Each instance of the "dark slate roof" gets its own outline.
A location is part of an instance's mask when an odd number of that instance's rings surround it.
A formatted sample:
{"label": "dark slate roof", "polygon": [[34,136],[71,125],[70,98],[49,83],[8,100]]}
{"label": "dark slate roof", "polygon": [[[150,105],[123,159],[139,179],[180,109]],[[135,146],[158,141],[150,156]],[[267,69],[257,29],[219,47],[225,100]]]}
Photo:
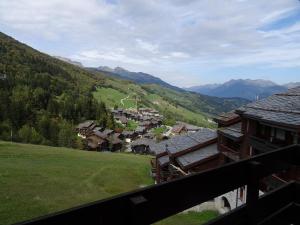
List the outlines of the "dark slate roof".
{"label": "dark slate roof", "polygon": [[212,144],[205,147],[200,148],[200,149],[183,155],[176,158],[176,160],[182,168],[186,168],[190,166],[192,166],[202,161],[203,160],[213,156],[215,156],[219,154],[219,152],[217,148],[217,144]]}
{"label": "dark slate roof", "polygon": [[158,158],[158,162],[161,167],[165,166],[169,164],[170,160],[168,155],[166,155]]}
{"label": "dark slate roof", "polygon": [[136,128],[136,132],[143,132],[147,129],[145,127],[139,126]]}
{"label": "dark slate roof", "polygon": [[177,136],[169,140],[171,144],[172,145],[168,146],[167,151],[170,154],[175,154],[188,149],[193,148],[199,145],[204,144],[217,138],[217,132],[214,130],[206,128],[202,128],[202,129],[194,133],[185,135],[183,136]]}
{"label": "dark slate roof", "polygon": [[135,131],[124,131],[121,133],[125,136],[131,136],[135,134]]}
{"label": "dark slate roof", "polygon": [[118,137],[115,136],[112,136],[111,140],[109,141],[113,144],[121,144],[122,143],[122,139],[121,141]]}
{"label": "dark slate roof", "polygon": [[300,86],[295,88],[291,89],[284,93],[278,94],[273,95],[269,97],[246,105],[238,109],[236,112],[246,117],[248,117],[263,121],[277,124],[281,124],[289,126],[300,126]]}
{"label": "dark slate roof", "polygon": [[102,138],[103,139],[107,138],[107,134],[104,133],[99,131],[93,131],[93,134],[97,136],[98,137]]}
{"label": "dark slate roof", "polygon": [[190,124],[180,121],[178,121],[177,124],[180,125],[184,125],[188,131],[197,131],[201,129],[202,128],[191,124]]}
{"label": "dark slate roof", "polygon": [[96,127],[95,126],[94,131],[102,131],[103,129],[103,127]]}
{"label": "dark slate roof", "polygon": [[215,130],[213,130],[206,128],[201,128],[200,130],[194,133],[179,136],[175,136],[168,140],[163,141],[151,146],[150,147],[150,152],[156,155],[159,155],[166,152],[166,151],[170,154],[174,154],[183,151],[200,145],[213,140],[217,138],[217,134]]}
{"label": "dark slate roof", "polygon": [[221,115],[217,115],[219,116],[214,119],[225,121],[229,121],[231,120],[239,117],[240,116],[233,111],[230,111],[230,112],[219,114]]}
{"label": "dark slate roof", "polygon": [[151,125],[151,122],[147,121],[142,121],[144,122],[140,122],[139,125],[139,126],[143,127],[141,126],[147,126]]}
{"label": "dark slate roof", "polygon": [[136,140],[130,144],[132,145],[130,146],[134,146],[132,147],[142,145],[148,146],[156,144],[154,143],[156,142],[152,139],[143,138]]}
{"label": "dark slate roof", "polygon": [[160,142],[150,146],[150,152],[155,155],[159,155],[163,153],[166,153],[166,145],[167,145],[171,144],[169,142],[169,140],[165,140],[165,141]]}
{"label": "dark slate roof", "polygon": [[219,132],[225,135],[234,139],[239,139],[244,136],[243,135],[241,132],[242,123],[240,122],[238,123],[236,123],[230,126],[222,128],[219,129]]}
{"label": "dark slate roof", "polygon": [[108,135],[114,132],[115,131],[108,129],[106,129],[102,132],[104,135]]}
{"label": "dark slate roof", "polygon": [[80,123],[77,127],[77,128],[82,129],[83,128],[87,128],[91,126],[92,125],[94,125],[94,121],[86,121],[82,123]]}

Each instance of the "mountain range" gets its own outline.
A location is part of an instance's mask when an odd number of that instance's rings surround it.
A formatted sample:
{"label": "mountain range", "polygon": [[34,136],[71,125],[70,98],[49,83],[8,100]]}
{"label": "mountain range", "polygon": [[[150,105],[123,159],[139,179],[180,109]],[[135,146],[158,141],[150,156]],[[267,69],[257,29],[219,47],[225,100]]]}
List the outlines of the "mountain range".
{"label": "mountain range", "polygon": [[[0,110],[0,118],[4,121],[11,115],[10,110],[14,113],[13,109],[9,109],[6,113],[1,113],[10,105],[16,107],[20,104],[25,104],[23,108],[30,112],[30,107],[34,107],[34,118],[32,113],[28,113],[33,122],[29,125],[35,124],[35,119],[42,115],[44,111],[51,107],[54,117],[50,120],[56,120],[58,115],[71,120],[75,115],[77,120],[90,118],[77,114],[79,105],[81,105],[81,113],[88,115],[96,113],[96,109],[92,109],[94,105],[94,101],[103,102],[108,108],[119,107],[136,107],[136,101],[139,107],[150,107],[158,110],[167,118],[191,123],[201,126],[211,126],[210,117],[219,113],[229,111],[249,102],[249,101],[239,98],[223,98],[213,97],[191,92],[175,87],[155,77],[148,74],[131,72],[120,68],[116,68],[112,71],[106,71],[98,69],[84,68],[78,64],[74,65],[72,61],[47,55],[32,48],[0,32],[0,74],[5,74],[4,78],[0,80],[0,86],[8,89],[3,91],[4,97],[0,96]],[[14,120],[17,128],[26,123],[23,110],[16,116],[22,116],[18,119]],[[19,100],[27,97],[30,99],[32,92],[38,100],[39,104],[33,99],[30,104],[26,104],[27,98],[23,101]],[[11,101],[15,99],[17,103],[12,105],[8,100]],[[74,104],[77,98],[81,101]],[[26,96],[21,95],[26,91]],[[90,97],[94,98],[93,102]],[[58,110],[62,112],[55,112]]]}
{"label": "mountain range", "polygon": [[121,79],[129,80],[137,83],[138,84],[157,84],[161,86],[173,89],[180,91],[181,89],[166,82],[155,76],[146,73],[140,72],[135,72],[129,71],[121,67],[109,68],[111,67],[105,66],[100,66],[96,68],[86,68],[92,71],[98,71],[106,74],[113,77]]}
{"label": "mountain range", "polygon": [[212,84],[196,86],[186,88],[186,90],[195,92],[211,96],[222,97],[239,97],[247,99],[251,101],[258,99],[264,98],[277,93],[283,92],[290,88],[300,85],[300,82],[293,83],[289,83],[284,85],[279,85],[271,81],[267,80],[259,79],[255,80],[247,79],[238,79],[236,80],[231,80],[222,84]]}

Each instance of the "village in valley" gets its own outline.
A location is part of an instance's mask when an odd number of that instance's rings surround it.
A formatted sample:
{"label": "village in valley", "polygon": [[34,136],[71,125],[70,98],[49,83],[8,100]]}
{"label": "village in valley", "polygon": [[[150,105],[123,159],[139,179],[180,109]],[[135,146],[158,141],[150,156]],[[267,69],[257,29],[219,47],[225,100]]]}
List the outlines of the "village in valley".
{"label": "village in valley", "polygon": [[[135,130],[130,131],[126,130],[119,132],[102,128],[92,121],[88,121],[78,125],[77,129],[78,135],[85,139],[87,150],[98,151],[123,151],[141,154],[147,154],[152,156],[150,160],[152,177],[156,183],[161,183],[194,173],[214,168],[221,165],[247,158],[264,152],[268,150],[273,150],[300,142],[299,135],[296,125],[300,123],[299,115],[294,112],[293,105],[287,103],[291,101],[299,105],[300,87],[296,87],[280,94],[276,94],[264,99],[249,104],[227,113],[215,117],[214,121],[217,125],[217,130],[196,126],[179,121],[172,127],[163,125],[163,116],[158,111],[148,108],[141,108],[136,111],[130,111],[122,109],[111,110],[117,122],[126,126],[129,120],[135,121],[138,125]],[[227,212],[245,203],[246,199],[246,187],[241,187],[235,190],[215,198],[208,209],[217,209],[221,214]],[[264,179],[260,194],[274,189],[287,182],[297,178],[298,174],[290,170],[285,173],[272,175]],[[164,127],[164,131],[159,139],[154,135],[153,129]]]}

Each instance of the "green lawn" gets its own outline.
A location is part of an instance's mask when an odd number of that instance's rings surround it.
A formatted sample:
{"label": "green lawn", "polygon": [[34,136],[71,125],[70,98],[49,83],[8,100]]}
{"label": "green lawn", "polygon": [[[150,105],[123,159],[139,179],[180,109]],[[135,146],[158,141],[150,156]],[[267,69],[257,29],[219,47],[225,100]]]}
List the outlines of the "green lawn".
{"label": "green lawn", "polygon": [[195,212],[191,212],[178,214],[174,216],[168,218],[157,223],[154,224],[157,225],[200,225],[205,223],[213,219],[218,216],[218,212],[214,211],[204,211],[200,213]]}
{"label": "green lawn", "polygon": [[57,148],[42,146],[20,144],[4,142],[0,142],[0,224],[8,224],[53,212],[85,203],[101,199],[123,192],[138,188],[141,186],[152,184],[152,180],[149,175],[150,162],[147,156],[116,153],[105,153],[91,152],[61,148]]}
{"label": "green lawn", "polygon": [[[115,89],[100,87],[102,88],[97,88],[97,90],[93,93],[95,98],[97,100],[105,102],[109,107],[113,107],[116,105],[118,105],[118,107],[127,108],[125,109],[132,108],[136,108],[136,102],[134,96],[135,95],[128,90],[127,89],[128,94],[126,94],[122,92]],[[123,102],[124,105],[122,105],[121,100],[122,99],[124,99]],[[126,97],[130,96],[129,97],[129,98]]]}
{"label": "green lawn", "polygon": [[[6,225],[79,205],[101,199],[144,186],[152,184],[153,182],[149,175],[150,164],[148,156],[119,153],[104,153],[83,151],[65,148],[59,148],[44,146],[4,142],[0,141],[0,225]],[[209,216],[205,213],[196,213],[180,214],[158,223],[159,225],[178,224],[199,224],[207,218],[215,217],[214,213]]]}
{"label": "green lawn", "polygon": [[116,105],[120,106],[121,105],[120,100],[124,98],[126,98],[127,95],[126,94],[119,91],[115,89],[109,88],[96,88],[98,89],[94,92],[94,96],[97,100],[105,102],[105,103],[109,105],[107,106],[114,107],[114,105]]}

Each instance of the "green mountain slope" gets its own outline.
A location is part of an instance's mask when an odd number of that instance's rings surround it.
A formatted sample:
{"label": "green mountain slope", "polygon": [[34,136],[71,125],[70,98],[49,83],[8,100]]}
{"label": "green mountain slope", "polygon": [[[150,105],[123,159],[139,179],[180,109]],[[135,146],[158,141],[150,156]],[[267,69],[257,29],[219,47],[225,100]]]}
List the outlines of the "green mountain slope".
{"label": "green mountain slope", "polygon": [[[133,82],[125,80],[117,79],[107,76],[98,87],[94,93],[95,98],[105,102],[108,106],[112,107],[135,108],[138,103],[138,107],[151,107],[157,109],[166,116],[175,120],[180,120],[206,127],[211,127],[214,125],[209,121],[211,117],[222,112],[226,112],[237,108],[242,105],[249,103],[248,100],[240,98],[220,98],[202,95],[184,90],[175,90],[171,88],[167,88],[156,84],[149,84],[139,85]],[[94,72],[95,76],[99,73]],[[104,74],[100,73],[99,76]]]}
{"label": "green mountain slope", "polygon": [[208,118],[212,115],[231,110],[246,102],[240,99],[224,99],[205,96],[181,90],[171,89],[155,84],[140,85],[130,81],[114,78],[100,72],[92,72],[37,51],[0,32],[0,122],[0,138],[10,140],[11,131],[13,131],[13,140],[42,144],[60,145],[74,147],[75,137],[72,137],[72,141],[68,142],[67,138],[70,134],[73,126],[81,121],[88,119],[98,120],[101,125],[113,128],[114,124],[109,111],[103,103],[110,107],[117,106],[127,108],[136,107],[136,100],[138,100],[138,105],[156,108],[171,121],[180,120],[204,126],[212,126]]}

